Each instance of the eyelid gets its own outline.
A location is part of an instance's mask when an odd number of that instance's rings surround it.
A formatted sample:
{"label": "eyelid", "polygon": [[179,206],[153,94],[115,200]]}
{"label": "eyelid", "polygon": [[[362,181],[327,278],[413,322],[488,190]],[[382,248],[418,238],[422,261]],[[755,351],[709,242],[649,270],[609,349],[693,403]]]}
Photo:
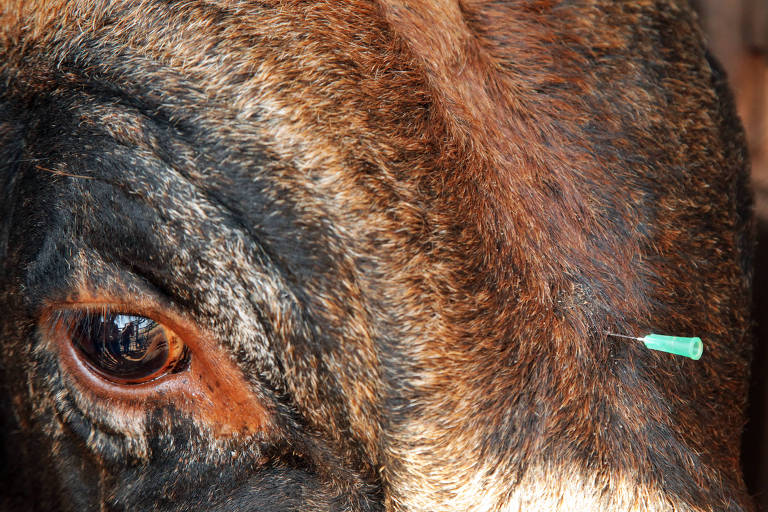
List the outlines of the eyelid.
{"label": "eyelid", "polygon": [[118,385],[134,385],[163,378],[170,374],[183,371],[189,360],[186,344],[171,328],[149,317],[103,306],[99,308],[60,308],[52,316],[52,322],[60,324],[70,343],[76,347],[76,353],[90,369],[101,377]]}
{"label": "eyelid", "polygon": [[[273,404],[257,389],[253,389],[231,358],[210,334],[199,329],[194,323],[171,312],[162,312],[145,304],[132,306],[120,301],[89,302],[68,301],[48,305],[41,314],[39,324],[44,338],[52,349],[57,353],[64,378],[71,382],[85,397],[95,402],[108,403],[115,414],[144,417],[149,407],[172,406],[218,434],[224,436],[270,432],[275,429]],[[106,307],[115,310],[130,311],[162,323],[174,331],[188,348],[190,353],[188,370],[150,381],[126,386],[105,380],[85,364],[73,345],[66,341],[66,335],[53,319],[57,311],[63,309],[95,310]]]}

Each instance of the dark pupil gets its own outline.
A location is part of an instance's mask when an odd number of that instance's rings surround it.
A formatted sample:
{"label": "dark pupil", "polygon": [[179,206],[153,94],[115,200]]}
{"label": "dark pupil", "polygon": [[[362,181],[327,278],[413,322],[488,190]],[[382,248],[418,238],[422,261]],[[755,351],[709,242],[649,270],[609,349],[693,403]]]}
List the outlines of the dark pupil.
{"label": "dark pupil", "polygon": [[128,382],[142,380],[162,370],[167,364],[169,357],[168,341],[163,328],[159,323],[142,316],[123,314],[80,312],[72,312],[75,316],[69,324],[71,338],[74,344],[85,356],[93,368],[106,377]]}

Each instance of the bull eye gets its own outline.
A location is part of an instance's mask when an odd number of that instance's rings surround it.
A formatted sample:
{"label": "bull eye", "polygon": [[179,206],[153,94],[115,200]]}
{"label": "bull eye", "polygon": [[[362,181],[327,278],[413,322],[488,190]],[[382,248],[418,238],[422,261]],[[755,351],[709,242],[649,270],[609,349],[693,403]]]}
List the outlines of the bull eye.
{"label": "bull eye", "polygon": [[167,374],[177,372],[186,368],[188,360],[188,350],[178,335],[161,323],[149,318],[135,314],[120,312],[112,312],[106,309],[98,311],[73,309],[59,312],[59,320],[70,342],[87,365],[103,378],[118,384],[139,384],[157,379]]}

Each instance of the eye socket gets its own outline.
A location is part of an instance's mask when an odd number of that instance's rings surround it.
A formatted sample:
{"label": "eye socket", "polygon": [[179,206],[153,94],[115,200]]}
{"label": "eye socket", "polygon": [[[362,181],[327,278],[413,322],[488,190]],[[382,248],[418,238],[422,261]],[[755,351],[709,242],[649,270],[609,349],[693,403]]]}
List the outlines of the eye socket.
{"label": "eye socket", "polygon": [[118,384],[139,384],[151,381],[170,373],[176,373],[185,369],[189,361],[188,350],[180,338],[172,330],[153,319],[131,313],[113,312],[105,308],[101,310],[86,310],[74,309],[58,311],[57,318],[77,352],[88,366],[105,379]]}

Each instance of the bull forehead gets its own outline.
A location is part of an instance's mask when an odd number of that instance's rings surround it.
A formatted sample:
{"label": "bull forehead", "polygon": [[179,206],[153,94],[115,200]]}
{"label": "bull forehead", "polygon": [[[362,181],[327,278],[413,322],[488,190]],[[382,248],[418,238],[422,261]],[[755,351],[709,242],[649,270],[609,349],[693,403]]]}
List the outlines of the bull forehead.
{"label": "bull forehead", "polygon": [[[440,262],[452,257],[482,277],[466,285],[493,294],[500,282],[513,289],[523,286],[547,309],[556,300],[568,305],[588,300],[599,316],[609,312],[619,320],[646,317],[647,288],[635,276],[656,272],[637,255],[658,236],[655,205],[666,194],[686,188],[682,180],[665,168],[685,168],[684,156],[656,150],[660,141],[678,137],[663,121],[662,111],[669,106],[688,116],[693,104],[656,85],[634,68],[648,56],[629,56],[630,38],[623,27],[642,18],[645,7],[617,9],[618,20],[589,33],[583,21],[567,32],[580,15],[596,16],[595,9],[569,9],[544,3],[518,8],[469,3],[430,10],[431,3],[384,4],[282,3],[271,5],[191,3],[167,6],[117,2],[96,9],[77,2],[63,11],[66,19],[45,17],[58,6],[19,11],[38,19],[29,37],[41,48],[76,66],[80,74],[128,89],[122,95],[149,103],[150,113],[164,116],[171,126],[196,126],[182,151],[173,151],[174,165],[197,174],[203,185],[231,175],[220,163],[240,170],[241,180],[260,171],[251,159],[262,153],[284,164],[267,171],[289,187],[298,201],[335,217],[325,224],[348,232],[353,240],[372,238],[381,246],[391,242],[393,231],[424,246],[441,247]],[[166,143],[129,124],[105,129],[120,141],[167,153]],[[627,56],[627,63],[596,66],[602,54]],[[613,94],[597,87],[609,74],[613,82],[628,86]],[[219,143],[200,151],[193,148],[207,133]],[[493,30],[504,21],[514,22],[516,29]],[[579,311],[585,324],[596,321],[589,312]],[[540,39],[549,43],[545,51],[532,50]],[[259,209],[246,202],[237,207],[245,211]],[[273,187],[272,195],[285,195],[285,188]],[[695,65],[706,71],[701,54]]]}
{"label": "bull forehead", "polygon": [[[546,53],[548,68],[558,68],[558,78],[534,71],[533,56],[517,50],[526,40],[493,45],[470,23],[483,15],[469,7],[464,18],[453,8],[427,17],[426,4],[374,6],[319,4],[281,4],[277,10],[266,6],[190,4],[168,9],[148,4],[115,4],[99,10],[73,7],[65,11],[74,18],[65,24],[41,21],[41,42],[72,27],[91,27],[66,38],[68,45],[55,45],[61,60],[97,61],[108,68],[108,81],[141,84],[128,94],[143,94],[168,107],[170,120],[186,116],[195,125],[199,111],[220,109],[207,125],[219,140],[231,129],[235,139],[221,158],[247,160],[255,146],[267,144],[273,155],[294,165],[282,176],[294,181],[309,178],[313,194],[324,192],[350,217],[379,205],[405,229],[415,225],[417,233],[459,233],[457,243],[477,247],[461,257],[494,279],[510,280],[527,273],[527,284],[545,301],[550,299],[563,273],[579,274],[588,286],[579,286],[607,309],[628,310],[626,317],[638,316],[644,291],[635,287],[632,268],[636,242],[652,224],[652,212],[631,207],[615,198],[630,193],[620,185],[636,175],[599,137],[583,138],[583,122],[571,100],[594,93],[594,83],[578,78],[585,58],[565,44],[588,47],[589,41],[562,40],[555,27],[543,26],[555,49]],[[610,300],[599,286],[607,277],[600,260],[608,258],[615,262],[612,287],[622,291],[622,301]],[[417,30],[421,14],[450,29],[428,40]],[[640,167],[649,165],[638,146],[650,143],[640,139],[628,150]],[[635,188],[632,194],[643,201],[657,199],[655,191]],[[519,15],[521,29],[550,18]],[[601,104],[588,106],[599,114],[608,109],[609,97]],[[427,42],[436,44],[442,51],[429,53]],[[610,164],[614,177],[607,180],[604,171]],[[535,255],[554,251],[556,257],[544,258]],[[179,23],[191,18],[205,20],[199,23]],[[425,229],[423,219],[438,227]],[[187,31],[168,28],[182,25]]]}

